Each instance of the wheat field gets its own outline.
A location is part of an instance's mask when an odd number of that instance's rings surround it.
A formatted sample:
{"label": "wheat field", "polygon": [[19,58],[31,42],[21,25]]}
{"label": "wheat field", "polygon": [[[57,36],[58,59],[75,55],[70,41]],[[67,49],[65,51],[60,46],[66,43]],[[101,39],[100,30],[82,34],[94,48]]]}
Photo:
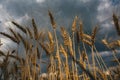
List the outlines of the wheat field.
{"label": "wheat field", "polygon": [[[116,57],[117,52],[116,48],[120,46],[120,40],[116,40],[111,42],[106,39],[104,39],[101,41],[109,50],[113,52],[112,56],[113,56],[117,64],[116,68],[107,66],[105,62],[97,49],[95,45],[96,39],[96,35],[99,29],[96,25],[91,32],[91,34],[88,34],[84,32],[83,27],[83,22],[76,15],[71,26],[71,33],[64,28],[66,27],[60,27],[60,32],[62,32],[58,35],[57,33],[58,27],[56,22],[51,11],[48,11],[48,15],[50,18],[50,20],[52,31],[50,31],[44,32],[39,30],[36,24],[34,19],[31,20],[32,26],[32,28],[26,27],[21,25],[15,21],[11,21],[12,24],[22,32],[23,33],[20,33],[11,28],[7,28],[11,34],[0,32],[1,35],[8,38],[12,41],[18,45],[18,47],[14,50],[9,51],[6,53],[2,51],[0,51],[0,57],[4,59],[3,60],[0,64],[0,79],[3,80],[119,80],[120,78],[120,60]],[[115,27],[116,31],[120,37],[120,27],[118,18],[114,13],[113,16],[113,20]],[[24,49],[24,53],[20,53],[19,51],[19,45],[20,45],[22,44]],[[86,46],[90,48],[91,52],[90,55],[92,56],[91,60],[88,56],[88,53],[86,47]],[[44,54],[46,55],[47,59],[47,61],[42,59]],[[44,66],[44,70],[47,72],[43,72],[43,64],[47,66],[45,68]],[[61,42],[58,38],[58,36],[60,36],[62,40]],[[23,56],[19,56],[18,53],[23,54],[25,55]],[[12,64],[12,67],[9,66]]]}

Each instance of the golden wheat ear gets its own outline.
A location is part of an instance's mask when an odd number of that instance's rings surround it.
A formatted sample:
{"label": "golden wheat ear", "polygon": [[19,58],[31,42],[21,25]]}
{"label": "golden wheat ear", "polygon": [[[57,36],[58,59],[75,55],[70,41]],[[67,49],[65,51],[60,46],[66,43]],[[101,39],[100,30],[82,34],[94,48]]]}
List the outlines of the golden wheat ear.
{"label": "golden wheat ear", "polygon": [[48,38],[51,44],[53,44],[54,43],[52,33],[48,31]]}
{"label": "golden wheat ear", "polygon": [[120,36],[120,27],[118,18],[114,13],[113,15],[113,19],[116,30],[119,36]]}
{"label": "golden wheat ear", "polygon": [[43,48],[47,55],[50,55],[50,53],[48,49],[49,48],[45,48],[47,47],[41,42],[39,43],[42,48]]}
{"label": "golden wheat ear", "polygon": [[84,34],[83,29],[83,22],[81,20],[79,23],[80,31],[80,35],[81,41],[83,38],[83,32]]}
{"label": "golden wheat ear", "polygon": [[60,44],[60,48],[59,51],[66,57],[67,57],[67,53],[62,45],[63,44]]}
{"label": "golden wheat ear", "polygon": [[98,29],[98,26],[97,26],[93,29],[91,37],[92,39],[92,45],[95,41],[95,37],[97,33]]}
{"label": "golden wheat ear", "polygon": [[13,21],[11,22],[19,29],[26,34],[27,32],[25,28],[17,23]]}
{"label": "golden wheat ear", "polygon": [[48,10],[48,14],[50,18],[50,19],[53,29],[56,29],[56,24],[53,16],[51,12],[51,11]]}
{"label": "golden wheat ear", "polygon": [[64,45],[67,46],[69,45],[69,35],[67,31],[66,31],[64,27],[61,27],[61,34],[64,41]]}
{"label": "golden wheat ear", "polygon": [[76,30],[76,26],[78,17],[76,15],[75,17],[72,24],[72,32],[75,32]]}

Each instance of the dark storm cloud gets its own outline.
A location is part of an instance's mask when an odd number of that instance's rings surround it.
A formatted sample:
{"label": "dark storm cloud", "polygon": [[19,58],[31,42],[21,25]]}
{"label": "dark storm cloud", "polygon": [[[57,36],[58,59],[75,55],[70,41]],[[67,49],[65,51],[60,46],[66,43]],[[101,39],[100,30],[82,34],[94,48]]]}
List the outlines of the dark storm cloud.
{"label": "dark storm cloud", "polygon": [[8,11],[10,15],[14,15],[16,17],[21,17],[25,15],[26,14],[31,14],[32,10],[37,11],[38,10],[39,12],[41,7],[35,2],[37,1],[27,0],[6,0],[6,2],[4,2],[5,7],[7,11]]}
{"label": "dark storm cloud", "polygon": [[85,0],[86,2],[81,1],[83,0],[51,0],[53,1],[49,0],[46,0],[42,2],[38,2],[35,0],[5,0],[7,1],[2,1],[5,8],[9,14],[15,18],[19,18],[25,15],[26,13],[29,17],[33,17],[35,18],[37,22],[39,22],[38,24],[42,26],[46,26],[48,25],[48,21],[49,21],[48,15],[47,13],[48,9],[52,10],[53,14],[54,13],[56,20],[59,25],[68,26],[70,26],[73,19],[76,15],[82,20],[84,21],[82,22],[86,23],[85,26],[86,26],[88,30],[92,28],[90,27],[96,24],[96,23],[97,5],[98,7],[99,1],[100,0]]}
{"label": "dark storm cloud", "polygon": [[[110,0],[0,0],[0,5],[4,6],[1,8],[10,16],[18,22],[20,23],[27,24],[29,25],[31,21],[31,18],[35,18],[35,20],[39,26],[43,28],[43,27],[47,29],[47,28],[51,28],[51,27],[48,15],[48,10],[51,10],[53,14],[58,25],[58,27],[63,26],[67,27],[67,29],[71,29],[71,25],[73,20],[75,16],[78,16],[80,20],[82,20],[84,24],[84,29],[87,33],[91,32],[91,30],[96,24],[111,16],[111,14],[109,13],[111,10]],[[102,29],[100,37],[104,36],[104,33],[107,31],[111,31],[110,35],[111,34],[114,35],[115,31],[113,28],[113,26],[109,27],[108,27],[110,22],[109,20],[109,22],[101,23],[102,24],[98,27],[101,27]],[[103,50],[103,48],[101,48],[97,45],[97,48],[98,46],[100,50]],[[1,21],[2,23],[5,22],[6,25],[8,22],[7,23],[4,21]],[[100,44],[100,42],[97,42],[96,44]],[[3,13],[5,16],[6,18],[6,14]],[[1,12],[0,14],[2,14]]]}
{"label": "dark storm cloud", "polygon": [[85,24],[86,22],[85,26],[89,29],[91,28],[93,22],[94,24],[95,20],[95,19],[97,11],[96,7],[97,7],[99,3],[98,2],[100,1],[92,0],[87,3],[83,3],[82,1],[77,0],[73,0],[69,1],[71,0],[67,0],[65,1],[61,1],[59,7],[58,5],[58,9],[55,8],[55,6],[52,7],[58,11],[56,12],[60,12],[61,15],[59,16],[64,16],[63,21],[66,21],[66,19],[69,19],[68,22],[69,20],[71,25],[72,22],[70,21],[73,21],[73,18],[77,15]]}

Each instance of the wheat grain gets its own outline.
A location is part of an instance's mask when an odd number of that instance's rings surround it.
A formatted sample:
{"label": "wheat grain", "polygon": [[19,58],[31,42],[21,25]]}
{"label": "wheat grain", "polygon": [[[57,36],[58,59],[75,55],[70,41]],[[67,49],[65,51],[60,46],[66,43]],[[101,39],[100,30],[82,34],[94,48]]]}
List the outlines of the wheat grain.
{"label": "wheat grain", "polygon": [[56,24],[53,17],[52,13],[49,11],[48,12],[50,19],[53,29],[56,29]]}

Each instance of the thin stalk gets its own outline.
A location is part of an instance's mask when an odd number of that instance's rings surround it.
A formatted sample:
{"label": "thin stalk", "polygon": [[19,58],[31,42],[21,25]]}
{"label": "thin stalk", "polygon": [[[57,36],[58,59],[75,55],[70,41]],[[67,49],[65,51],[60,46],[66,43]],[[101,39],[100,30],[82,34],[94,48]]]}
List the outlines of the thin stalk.
{"label": "thin stalk", "polygon": [[[85,51],[85,54],[88,56],[86,49],[84,42],[83,43],[83,47]],[[89,57],[87,60],[88,66],[89,71],[90,69]]]}
{"label": "thin stalk", "polygon": [[60,76],[60,80],[62,80],[61,67],[61,63],[59,51],[58,41],[56,33],[56,29],[52,29],[54,30],[55,39],[56,41],[56,50],[57,48],[56,54],[58,58],[58,65]]}
{"label": "thin stalk", "polygon": [[[35,59],[34,64],[35,62],[34,69],[34,75],[33,79],[35,80],[36,72],[36,65],[37,55],[37,51],[35,51]],[[37,50],[37,47],[36,48]]]}
{"label": "thin stalk", "polygon": [[[43,49],[41,49],[40,60],[40,65],[41,63],[41,59],[42,61],[41,57],[42,58]],[[41,73],[41,67],[40,69],[40,75]]]}
{"label": "thin stalk", "polygon": [[[120,63],[115,54],[116,54],[116,51],[112,49],[112,53],[113,56],[119,65],[120,65]],[[108,49],[111,49],[109,46],[108,45]]]}
{"label": "thin stalk", "polygon": [[[101,60],[103,64],[103,65],[107,71],[108,70],[109,70],[106,65],[104,61],[101,56],[97,50],[95,46],[94,47],[94,48],[98,56]],[[113,79],[110,73],[110,79],[113,80]]]}
{"label": "thin stalk", "polygon": [[93,73],[95,77],[95,80],[96,80],[96,74],[95,61],[95,57],[94,59],[95,54],[94,56],[93,46],[91,47],[92,55],[92,59],[93,69]]}
{"label": "thin stalk", "polygon": [[117,53],[113,50],[112,51],[113,56],[119,65],[120,67],[120,63],[118,59],[115,54]]}
{"label": "thin stalk", "polygon": [[89,70],[87,71],[79,61],[75,60],[75,59],[70,53],[71,58],[72,56],[73,61],[77,62],[75,63],[79,65],[79,68],[80,66],[82,70],[88,75],[89,75],[90,79],[92,80],[96,80],[94,74],[93,76]]}
{"label": "thin stalk", "polygon": [[[97,62],[99,67],[101,67],[99,68],[104,70],[104,68],[100,63],[98,55],[97,54],[95,55],[94,56]],[[94,47],[93,50],[94,52]],[[97,57],[98,57],[98,58],[97,59]]]}
{"label": "thin stalk", "polygon": [[95,54],[95,58],[98,64],[98,66],[99,66],[102,71],[103,69],[101,65],[99,60]]}
{"label": "thin stalk", "polygon": [[72,76],[73,80],[75,80],[75,76],[74,67],[74,61],[72,61]]}
{"label": "thin stalk", "polygon": [[[97,53],[95,49],[96,55],[97,60],[98,59],[100,63],[99,62],[100,66],[100,68],[103,72],[104,71],[108,69],[104,67],[106,66],[102,58],[98,53],[98,51]],[[102,62],[101,63],[101,61],[102,61]]]}
{"label": "thin stalk", "polygon": [[27,51],[28,52],[27,50],[26,52],[26,63],[28,70],[28,75],[30,79],[31,77],[30,66],[29,64],[28,57]]}
{"label": "thin stalk", "polygon": [[[73,31],[73,53],[76,60],[75,46],[75,40],[74,36],[75,38],[75,33]],[[77,72],[77,67],[76,63],[74,63],[75,67],[75,78],[74,76],[75,80],[78,80],[77,75],[78,75]],[[74,67],[74,66],[73,65],[73,67]]]}
{"label": "thin stalk", "polygon": [[68,61],[68,57],[66,55],[65,60],[66,58],[65,66],[66,76],[66,80],[70,79],[69,78],[69,68],[68,64],[69,66]]}
{"label": "thin stalk", "polygon": [[103,63],[103,67],[105,67],[104,71],[105,70],[109,70],[108,69],[104,61],[97,50],[95,46],[94,45],[94,49],[97,55],[102,62]]}

